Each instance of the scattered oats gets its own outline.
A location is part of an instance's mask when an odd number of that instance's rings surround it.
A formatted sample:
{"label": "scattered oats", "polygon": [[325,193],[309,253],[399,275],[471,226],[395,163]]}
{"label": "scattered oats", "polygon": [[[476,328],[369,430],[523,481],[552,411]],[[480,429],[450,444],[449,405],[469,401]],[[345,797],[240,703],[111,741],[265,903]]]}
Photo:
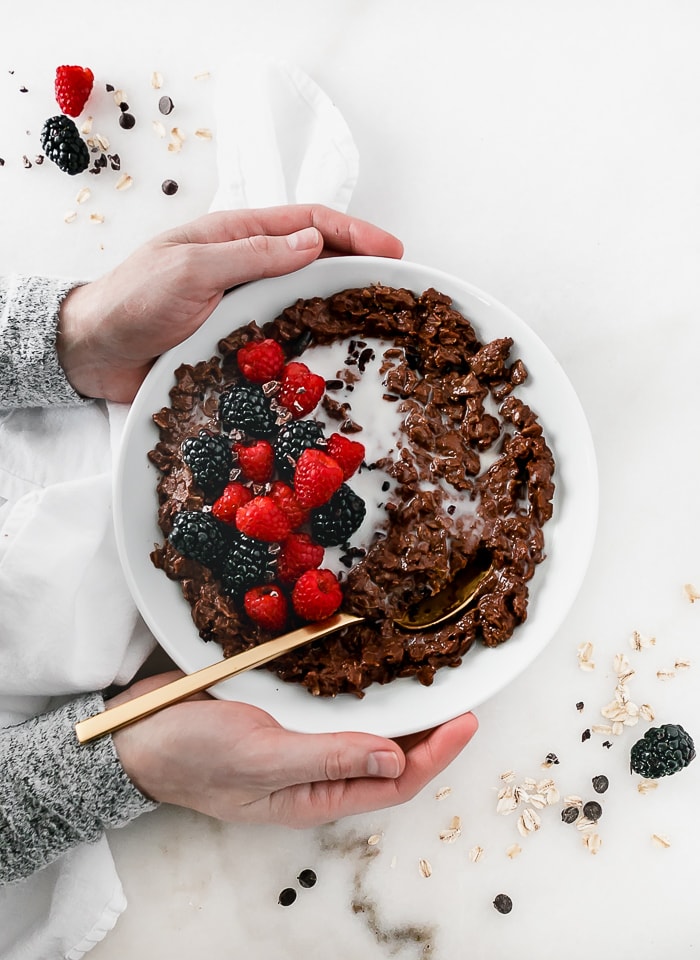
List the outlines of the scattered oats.
{"label": "scattered oats", "polygon": [[118,106],[127,99],[124,94],[122,90],[115,90],[113,94],[114,102]]}
{"label": "scattered oats", "polygon": [[395,854],[392,858],[390,865],[391,869],[395,869],[397,865],[398,860],[396,855]]}
{"label": "scattered oats", "polygon": [[562,802],[566,806],[573,806],[582,807],[583,801],[581,797],[576,795],[567,795]]}
{"label": "scattered oats", "polygon": [[521,785],[523,789],[528,791],[535,790],[537,786],[537,781],[533,778],[529,777],[524,779]]}
{"label": "scattered oats", "polygon": [[583,832],[592,830],[596,825],[596,821],[590,819],[583,814],[578,820],[575,825],[577,830]]}
{"label": "scattered oats", "polygon": [[435,799],[439,801],[449,796],[452,792],[452,788],[448,786],[440,788],[435,795]]}
{"label": "scattered oats", "polygon": [[162,74],[158,71],[153,71],[151,78],[151,86],[155,89],[161,89],[163,82],[163,78]]}
{"label": "scattered oats", "polygon": [[115,185],[115,189],[122,191],[131,187],[133,183],[133,178],[127,174],[123,174],[120,178]]}
{"label": "scattered oats", "polygon": [[614,736],[620,736],[624,731],[624,726],[623,722],[615,721],[612,725],[612,732]]}
{"label": "scattered oats", "polygon": [[430,863],[425,859],[420,858],[418,866],[419,866],[419,871],[423,877],[428,878],[432,875],[432,867]]}
{"label": "scattered oats", "polygon": [[634,676],[636,671],[632,670],[628,670],[627,672],[620,674],[618,679],[618,683],[622,686],[629,680]]}
{"label": "scattered oats", "polygon": [[593,654],[593,645],[590,641],[586,641],[578,646],[577,651],[577,655],[580,668],[586,670],[591,670],[595,668],[595,665],[591,658]]}
{"label": "scattered oats", "polygon": [[80,128],[80,132],[85,135],[90,134],[92,130],[93,120],[93,116],[88,116],[82,123]]}
{"label": "scattered oats", "polygon": [[77,193],[75,200],[78,204],[81,204],[88,200],[91,194],[90,188],[84,187]]}
{"label": "scattered oats", "polygon": [[676,670],[682,670],[689,669],[691,665],[690,661],[686,659],[677,659],[674,665]]}
{"label": "scattered oats", "polygon": [[597,854],[600,850],[602,845],[602,840],[598,833],[591,833],[585,835],[582,839],[584,845],[589,851],[593,855]]}
{"label": "scattered oats", "polygon": [[212,132],[207,128],[197,128],[194,133],[195,137],[202,140],[211,141],[213,138]]}
{"label": "scattered oats", "polygon": [[545,808],[547,806],[547,802],[545,797],[539,794],[533,794],[529,796],[528,801],[536,810],[540,810]]}
{"label": "scattered oats", "polygon": [[197,81],[209,79],[211,75],[209,71],[205,71],[194,75],[193,79]]}
{"label": "scattered oats", "polygon": [[654,646],[656,643],[655,637],[643,637],[638,631],[634,631],[630,639],[630,642],[633,649],[640,652],[642,649]]}
{"label": "scattered oats", "polygon": [[675,671],[671,669],[665,668],[657,670],[656,674],[657,678],[661,681],[666,681],[675,678]]}
{"label": "scattered oats", "polygon": [[637,788],[639,793],[643,795],[648,793],[658,788],[659,784],[657,780],[647,779],[643,779],[638,783]]}
{"label": "scattered oats", "polygon": [[545,791],[545,799],[547,805],[553,805],[558,803],[560,798],[560,793],[556,786],[553,785]]}
{"label": "scattered oats", "polygon": [[159,137],[164,138],[166,135],[166,130],[163,124],[159,120],[154,120],[152,123],[155,132]]}
{"label": "scattered oats", "polygon": [[601,714],[605,719],[612,720],[620,720],[626,715],[626,711],[623,705],[617,700],[612,701],[602,708],[601,709]]}
{"label": "scattered oats", "polygon": [[91,222],[96,223],[103,223],[105,219],[103,215],[98,213],[91,213],[89,218]]}
{"label": "scattered oats", "polygon": [[613,663],[615,673],[619,675],[626,672],[630,667],[629,661],[625,654],[619,653],[615,655]]}
{"label": "scattered oats", "polygon": [[515,778],[515,772],[511,770],[506,771],[499,776],[501,780],[507,783],[512,782]]}
{"label": "scattered oats", "polygon": [[541,820],[538,813],[533,809],[527,807],[518,819],[518,830],[522,836],[526,836],[540,829],[541,824]]}
{"label": "scattered oats", "polygon": [[592,733],[599,734],[608,735],[612,733],[612,726],[607,724],[593,724],[591,728]]}
{"label": "scattered oats", "polygon": [[684,590],[687,597],[690,602],[693,603],[700,598],[700,591],[693,585],[689,583],[684,585]]}
{"label": "scattered oats", "polygon": [[510,860],[517,858],[516,857],[522,852],[522,848],[519,844],[515,843],[506,848],[506,854]]}
{"label": "scattered oats", "polygon": [[109,140],[101,134],[95,134],[95,140],[100,149],[104,152],[108,151],[110,147]]}
{"label": "scattered oats", "polygon": [[655,718],[655,714],[653,710],[650,705],[645,703],[640,706],[639,710],[639,714],[641,718],[647,721],[652,722]]}
{"label": "scattered oats", "polygon": [[77,219],[77,215],[78,215],[76,211],[72,211],[65,214],[64,218],[64,222],[68,224],[73,222]]}
{"label": "scattered oats", "polygon": [[181,141],[177,140],[178,141],[172,141],[169,143],[167,148],[169,152],[179,152],[182,148]]}
{"label": "scattered oats", "polygon": [[367,839],[367,844],[371,846],[377,845],[381,839],[381,835],[377,834],[373,834]]}
{"label": "scattered oats", "polygon": [[482,847],[476,844],[469,852],[469,860],[474,863],[478,862],[482,859],[484,851]]}
{"label": "scattered oats", "polygon": [[498,814],[506,815],[515,811],[518,805],[518,800],[515,795],[515,790],[512,786],[508,786],[501,789],[498,794],[496,810]]}
{"label": "scattered oats", "polygon": [[458,815],[452,818],[452,819],[449,829],[441,831],[439,834],[439,839],[444,842],[451,843],[455,842],[461,836],[461,819]]}
{"label": "scattered oats", "polygon": [[173,138],[181,143],[185,141],[186,137],[178,127],[172,127],[171,134]]}
{"label": "scattered oats", "polygon": [[654,845],[660,848],[668,849],[671,845],[670,839],[666,835],[654,833],[651,838]]}

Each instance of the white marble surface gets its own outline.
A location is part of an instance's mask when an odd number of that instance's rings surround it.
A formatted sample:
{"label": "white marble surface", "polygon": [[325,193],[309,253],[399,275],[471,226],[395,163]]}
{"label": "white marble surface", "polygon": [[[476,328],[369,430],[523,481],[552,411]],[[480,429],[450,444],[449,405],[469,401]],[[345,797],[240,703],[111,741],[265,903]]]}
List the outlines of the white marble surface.
{"label": "white marble surface", "polygon": [[[176,157],[139,127],[139,139],[108,130],[135,185],[124,195],[97,177],[89,203],[75,207],[76,185],[45,165],[24,170],[21,155],[34,156],[39,125],[50,105],[50,79],[57,62],[88,62],[100,79],[123,88],[137,117],[154,117],[150,72],[161,70],[183,127],[214,126],[208,82],[191,78],[244,53],[286,57],[302,66],[338,104],[356,137],[362,167],[351,210],[392,230],[405,240],[407,257],[455,273],[490,292],[521,315],[552,348],[579,393],[593,431],[600,469],[600,524],[589,574],[571,614],[548,648],[518,681],[478,710],[481,727],[475,740],[441,777],[409,805],[306,832],[225,826],[183,811],[163,808],[109,838],[130,905],[110,936],[91,953],[97,959],[244,955],[254,960],[328,958],[503,958],[520,955],[581,960],[592,955],[689,958],[699,955],[695,890],[700,841],[695,801],[700,763],[643,796],[628,771],[628,748],[648,724],[625,729],[605,750],[603,734],[580,741],[614,693],[614,654],[624,651],[636,673],[628,685],[634,702],[652,704],[659,722],[678,721],[700,737],[700,603],[690,604],[682,585],[700,582],[698,322],[700,67],[697,51],[700,10],[691,2],[512,0],[329,2],[133,3],[86,7],[68,15],[64,6],[39,0],[5,12],[0,48],[1,268],[96,276],[155,231],[205,211],[215,186],[213,144],[191,139]],[[495,814],[500,774],[512,768],[519,778],[553,776],[561,793],[593,798],[590,777],[603,772],[610,778],[598,831],[603,845],[595,857],[584,848],[580,832],[560,822],[560,804],[542,811],[542,829],[523,839],[515,818]],[[307,866],[317,870],[319,882],[284,909],[276,897]],[[583,673],[577,665],[577,646],[592,642],[595,670]],[[513,897],[513,912],[501,917],[490,903],[500,891]],[[456,815],[461,817],[462,835],[452,844],[438,839]],[[181,180],[180,193],[167,199],[157,189],[165,175]],[[691,665],[663,683],[655,674],[681,658]],[[657,645],[636,653],[629,644],[635,629]],[[101,103],[105,128],[117,118],[108,101]],[[545,772],[540,763],[551,750],[561,762]],[[669,836],[668,850],[651,843],[654,832]],[[430,879],[418,872],[421,857],[433,864]],[[511,861],[504,851],[517,841],[523,852]],[[62,222],[69,209],[80,211],[75,224]],[[89,212],[105,214],[104,224],[89,223]],[[484,850],[478,863],[468,856],[477,844]]]}

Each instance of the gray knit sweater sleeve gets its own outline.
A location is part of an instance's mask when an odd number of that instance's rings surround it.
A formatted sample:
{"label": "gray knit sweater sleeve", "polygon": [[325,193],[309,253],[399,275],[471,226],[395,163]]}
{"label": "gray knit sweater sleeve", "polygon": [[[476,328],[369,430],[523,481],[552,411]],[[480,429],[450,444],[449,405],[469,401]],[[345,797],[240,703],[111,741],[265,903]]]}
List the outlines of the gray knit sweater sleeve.
{"label": "gray knit sweater sleeve", "polygon": [[70,290],[77,285],[76,281],[51,278],[14,276],[0,278],[0,408],[78,404],[85,401],[76,393],[68,381],[58,361],[56,350],[56,332],[60,304]]}
{"label": "gray knit sweater sleeve", "polygon": [[104,701],[98,693],[78,698],[54,711],[0,731],[0,884],[22,879],[56,859],[70,847],[80,842],[97,841],[106,827],[120,827],[158,805],[139,792],[121,767],[111,736],[105,736],[89,744],[79,745],[74,728],[75,723],[104,709]]}

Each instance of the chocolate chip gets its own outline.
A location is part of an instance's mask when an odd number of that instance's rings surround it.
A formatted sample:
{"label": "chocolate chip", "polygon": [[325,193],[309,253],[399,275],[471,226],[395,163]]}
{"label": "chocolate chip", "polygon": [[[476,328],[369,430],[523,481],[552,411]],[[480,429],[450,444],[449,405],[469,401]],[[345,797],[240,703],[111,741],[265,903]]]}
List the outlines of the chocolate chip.
{"label": "chocolate chip", "polygon": [[129,104],[123,101],[118,104],[119,108],[123,113],[128,112],[129,108]]}
{"label": "chocolate chip", "polygon": [[580,701],[576,703],[576,708],[579,712],[583,711],[584,707],[584,701]]}
{"label": "chocolate chip", "polygon": [[169,196],[173,195],[177,192],[178,188],[177,182],[171,179],[166,179],[161,186],[163,193]]}
{"label": "chocolate chip", "polygon": [[545,763],[549,765],[556,765],[560,762],[556,754],[549,752],[545,759]]}
{"label": "chocolate chip", "polygon": [[159,101],[158,106],[159,111],[164,115],[168,115],[173,111],[174,105],[172,99],[168,96],[162,96]]}
{"label": "chocolate chip", "polygon": [[601,794],[607,791],[609,786],[609,782],[608,778],[604,775],[599,775],[592,778],[592,782],[593,788],[597,794]]}
{"label": "chocolate chip", "polygon": [[336,379],[331,380],[326,380],[326,390],[338,390],[343,388],[343,381]]}
{"label": "chocolate chip", "polygon": [[581,742],[585,742],[591,738],[591,730],[589,729],[585,729],[587,730],[584,730],[581,736]]}
{"label": "chocolate chip", "polygon": [[279,895],[278,903],[283,906],[288,906],[294,903],[297,897],[297,893],[293,888],[289,887],[282,890]]}
{"label": "chocolate chip", "polygon": [[583,805],[583,814],[590,820],[595,822],[599,820],[602,815],[602,806],[596,801],[589,801]]}
{"label": "chocolate chip", "polygon": [[311,888],[317,883],[317,874],[311,869],[303,869],[297,878],[300,885],[305,888]]}
{"label": "chocolate chip", "polygon": [[122,112],[119,117],[119,124],[122,128],[127,129],[133,128],[136,122],[135,117],[131,113],[127,112]]}
{"label": "chocolate chip", "polygon": [[108,83],[104,85],[107,92],[114,92],[115,88],[112,84]]}
{"label": "chocolate chip", "polygon": [[512,899],[506,894],[498,894],[493,901],[493,905],[498,912],[502,914],[507,914],[511,912],[513,906]]}
{"label": "chocolate chip", "polygon": [[382,492],[387,492],[390,488],[390,482],[385,480],[382,484],[381,488]]}
{"label": "chocolate chip", "polygon": [[19,92],[23,93],[27,93],[28,92],[28,88],[25,86],[23,86],[19,88]]}
{"label": "chocolate chip", "polygon": [[612,746],[612,742],[608,740],[607,740],[603,742],[602,746],[606,748],[606,749],[610,749]]}
{"label": "chocolate chip", "polygon": [[569,824],[573,823],[577,820],[579,815],[579,809],[575,806],[570,806],[563,809],[561,813],[561,818],[563,822]]}

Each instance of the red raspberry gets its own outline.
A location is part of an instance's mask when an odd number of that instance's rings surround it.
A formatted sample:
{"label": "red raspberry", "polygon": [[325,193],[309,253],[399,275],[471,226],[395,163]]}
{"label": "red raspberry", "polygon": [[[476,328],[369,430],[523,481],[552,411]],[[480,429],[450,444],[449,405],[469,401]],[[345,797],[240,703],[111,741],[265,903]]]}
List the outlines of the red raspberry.
{"label": "red raspberry", "polygon": [[292,533],[284,542],[278,557],[277,574],[281,582],[293,583],[306,571],[318,568],[323,560],[324,548],[313,541],[309,535],[304,533]]}
{"label": "red raspberry", "polygon": [[297,528],[307,521],[308,517],[308,512],[298,501],[291,487],[282,481],[274,481],[270,487],[269,495],[286,516],[293,530]]}
{"label": "red raspberry", "polygon": [[365,458],[365,446],[361,443],[350,439],[339,433],[333,433],[328,439],[326,453],[337,461],[343,471],[344,480],[349,479],[357,470]]}
{"label": "red raspberry", "polygon": [[297,461],[294,474],[294,490],[298,501],[304,507],[311,508],[320,506],[328,501],[343,483],[343,470],[335,460],[322,451],[312,448],[308,448],[302,452]]}
{"label": "red raspberry", "polygon": [[278,403],[289,410],[295,419],[303,418],[316,407],[325,391],[325,382],[324,378],[311,372],[305,364],[298,362],[290,362],[284,369],[282,376],[280,390],[277,396]]}
{"label": "red raspberry", "polygon": [[302,618],[308,621],[323,620],[335,613],[341,605],[343,597],[340,585],[336,577],[329,569],[310,570],[302,574],[296,582],[292,592],[292,604],[297,614]]}
{"label": "red raspberry", "polygon": [[58,104],[63,113],[76,118],[82,111],[89,97],[93,86],[94,76],[90,69],[72,65],[63,65],[56,68],[55,85],[55,96]]}
{"label": "red raspberry", "polygon": [[274,584],[253,587],[245,593],[243,602],[245,611],[251,620],[267,631],[280,632],[287,622],[288,608],[287,600],[279,587]]}
{"label": "red raspberry", "polygon": [[238,463],[245,478],[259,484],[264,484],[272,477],[274,466],[274,449],[268,441],[261,439],[248,446],[239,443],[233,444],[233,449],[238,457]]}
{"label": "red raspberry", "polygon": [[230,524],[234,524],[237,510],[253,498],[252,492],[243,484],[234,482],[227,485],[221,495],[214,503],[212,507],[212,514],[220,520]]}
{"label": "red raspberry", "polygon": [[291,531],[287,518],[270,497],[264,496],[257,496],[239,508],[236,514],[236,525],[240,532],[249,537],[266,542],[275,542],[285,540]]}
{"label": "red raspberry", "polygon": [[239,368],[246,378],[255,383],[264,383],[268,381],[278,379],[282,373],[285,363],[284,351],[279,343],[272,339],[248,343],[237,351],[237,360]]}

